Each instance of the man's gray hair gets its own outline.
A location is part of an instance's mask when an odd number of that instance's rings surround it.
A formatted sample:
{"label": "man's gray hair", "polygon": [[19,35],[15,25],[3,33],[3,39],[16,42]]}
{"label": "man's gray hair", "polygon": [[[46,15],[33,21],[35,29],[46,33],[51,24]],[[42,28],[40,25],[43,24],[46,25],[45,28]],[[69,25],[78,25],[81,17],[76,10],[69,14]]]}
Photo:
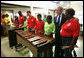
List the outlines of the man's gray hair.
{"label": "man's gray hair", "polygon": [[63,13],[63,7],[59,6],[59,7],[56,8],[60,8]]}

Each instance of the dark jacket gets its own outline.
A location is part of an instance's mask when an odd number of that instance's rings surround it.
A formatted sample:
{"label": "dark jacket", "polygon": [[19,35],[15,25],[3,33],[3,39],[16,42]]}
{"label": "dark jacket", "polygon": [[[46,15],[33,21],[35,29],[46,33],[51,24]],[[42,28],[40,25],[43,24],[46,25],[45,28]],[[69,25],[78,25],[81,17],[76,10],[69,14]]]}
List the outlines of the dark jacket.
{"label": "dark jacket", "polygon": [[51,43],[53,44],[50,45],[54,46],[52,45],[58,45],[58,43],[60,47],[61,45],[60,46],[61,42],[60,37],[61,39],[60,32],[61,29],[62,23],[63,25],[66,20],[65,16],[66,15],[62,14],[62,17],[61,22],[59,27],[56,22],[57,18],[57,15],[54,19],[54,22],[56,27],[55,28],[55,41],[54,39]]}
{"label": "dark jacket", "polygon": [[67,20],[66,19],[64,14],[62,14],[62,17],[61,22],[59,27],[56,22],[57,18],[57,15],[54,19],[54,21],[56,28],[55,27],[56,31],[55,29],[56,34],[59,34],[60,36],[60,32],[62,24],[65,24],[63,23]]}

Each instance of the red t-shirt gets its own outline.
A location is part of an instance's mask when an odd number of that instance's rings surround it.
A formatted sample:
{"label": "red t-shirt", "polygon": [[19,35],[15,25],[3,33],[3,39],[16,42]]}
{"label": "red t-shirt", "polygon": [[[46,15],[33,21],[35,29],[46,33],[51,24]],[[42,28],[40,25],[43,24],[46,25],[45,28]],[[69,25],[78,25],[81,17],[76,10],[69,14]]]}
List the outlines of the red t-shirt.
{"label": "red t-shirt", "polygon": [[33,16],[27,18],[28,28],[29,28],[33,29],[35,26],[36,22],[36,18]]}
{"label": "red t-shirt", "polygon": [[4,22],[2,18],[1,21],[2,22]]}
{"label": "red t-shirt", "polygon": [[1,22],[5,22],[4,21],[1,16]]}
{"label": "red t-shirt", "polygon": [[80,30],[80,26],[78,20],[77,20],[74,18],[73,18],[70,20],[65,22],[61,27],[60,35],[65,37],[69,37],[73,36],[73,38],[78,38]]}
{"label": "red t-shirt", "polygon": [[[38,36],[39,32],[39,31],[44,30],[44,26],[45,22],[43,20],[41,21],[36,21],[36,26],[35,24],[36,29],[36,33]],[[43,35],[44,35],[44,34],[43,33]]]}
{"label": "red t-shirt", "polygon": [[19,24],[23,24],[24,22],[23,17],[24,17],[23,13],[22,16],[19,16]]}
{"label": "red t-shirt", "polygon": [[16,27],[19,27],[19,23],[16,19],[15,22],[14,22]]}

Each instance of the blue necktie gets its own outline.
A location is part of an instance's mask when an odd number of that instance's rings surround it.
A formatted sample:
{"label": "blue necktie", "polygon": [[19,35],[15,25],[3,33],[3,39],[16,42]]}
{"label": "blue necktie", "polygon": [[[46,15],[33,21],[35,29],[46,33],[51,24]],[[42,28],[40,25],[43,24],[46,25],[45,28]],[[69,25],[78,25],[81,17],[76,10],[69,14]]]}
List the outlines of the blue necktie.
{"label": "blue necktie", "polygon": [[59,15],[57,24],[59,27],[60,23],[59,25],[60,21],[60,17]]}

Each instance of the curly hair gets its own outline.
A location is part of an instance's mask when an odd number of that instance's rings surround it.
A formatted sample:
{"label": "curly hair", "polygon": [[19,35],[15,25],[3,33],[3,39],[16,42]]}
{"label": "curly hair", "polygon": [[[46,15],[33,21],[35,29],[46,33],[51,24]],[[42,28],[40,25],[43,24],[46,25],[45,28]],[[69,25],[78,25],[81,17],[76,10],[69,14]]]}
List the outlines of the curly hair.
{"label": "curly hair", "polygon": [[67,9],[66,11],[68,14],[69,15],[72,17],[75,15],[75,10],[71,8]]}

